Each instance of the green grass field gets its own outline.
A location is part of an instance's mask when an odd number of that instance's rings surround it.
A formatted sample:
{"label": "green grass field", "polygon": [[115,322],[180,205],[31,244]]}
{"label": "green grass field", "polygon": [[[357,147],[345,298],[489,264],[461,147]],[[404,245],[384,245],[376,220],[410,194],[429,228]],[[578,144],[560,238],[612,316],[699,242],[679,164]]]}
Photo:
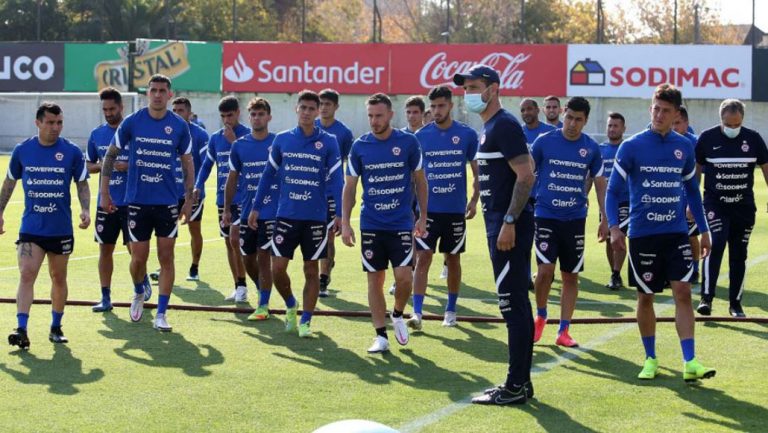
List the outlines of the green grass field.
{"label": "green grass field", "polygon": [[[646,384],[635,379],[644,355],[635,324],[574,325],[571,334],[583,345],[580,349],[564,350],[554,345],[556,327],[550,324],[534,353],[536,398],[524,407],[478,407],[467,404],[470,396],[503,380],[506,367],[506,332],[502,324],[464,323],[450,330],[431,320],[405,349],[394,344],[391,354],[370,356],[365,352],[374,334],[369,320],[318,316],[312,322],[316,337],[307,341],[284,333],[281,315],[262,323],[247,322],[242,314],[169,311],[174,332],[160,335],[151,328],[152,309],[138,325],[130,322],[127,309],[115,309],[111,314],[93,314],[88,307],[67,306],[63,325],[70,344],[55,347],[46,340],[51,313],[47,305],[33,305],[30,321],[31,350],[25,353],[6,347],[0,354],[0,431],[180,431],[225,431],[308,432],[334,421],[354,418],[375,420],[406,432],[508,432],[513,431],[592,432],[657,431],[661,432],[766,431],[768,382],[762,371],[768,360],[768,325],[742,323],[698,324],[697,329],[697,357],[718,369],[717,377],[694,386],[683,384],[680,347],[672,324],[659,324],[657,343],[662,375]],[[189,235],[183,227],[176,249],[177,279],[171,304],[222,305],[232,287],[222,241],[218,238],[214,205],[205,207],[203,256],[200,283],[182,281],[190,262]],[[586,271],[582,274],[580,298],[575,317],[634,317],[635,291],[628,289],[615,293],[603,287],[609,276],[603,246],[595,240],[587,244]],[[459,315],[499,316],[481,218],[470,222]],[[768,254],[768,219],[764,211],[768,190],[758,181],[758,221],[752,237],[744,309],[749,316],[765,318],[768,308],[764,276]],[[367,311],[366,287],[357,249],[339,244],[333,280],[334,297],[320,301],[319,309]],[[76,230],[77,241],[69,268],[70,299],[97,301],[100,294],[97,270],[98,249],[89,230]],[[18,279],[14,247],[22,206],[21,184],[5,214],[5,235],[0,238],[0,297],[14,298]],[[440,261],[435,260],[424,312],[441,314],[446,297],[445,281],[438,278]],[[113,282],[113,300],[127,301],[132,290],[127,270],[128,257],[120,247]],[[9,332],[15,327],[15,305],[0,303],[0,331]],[[673,312],[669,292],[658,297],[658,316],[670,317]],[[44,268],[37,283],[37,298],[48,298],[49,282]],[[727,315],[726,289],[720,289],[714,315]],[[558,318],[559,282],[554,283],[549,317]],[[301,288],[300,266],[292,265],[294,286]],[[590,215],[588,232],[593,240],[597,217]],[[270,306],[283,309],[282,300],[275,293]],[[0,157],[0,170],[7,168],[8,156]]]}

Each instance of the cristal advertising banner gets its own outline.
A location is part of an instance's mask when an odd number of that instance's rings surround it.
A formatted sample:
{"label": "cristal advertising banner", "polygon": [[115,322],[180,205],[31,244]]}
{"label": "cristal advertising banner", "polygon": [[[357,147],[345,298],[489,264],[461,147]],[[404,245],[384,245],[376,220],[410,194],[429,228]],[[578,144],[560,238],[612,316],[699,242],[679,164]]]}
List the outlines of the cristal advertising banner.
{"label": "cristal advertising banner", "polygon": [[663,45],[568,45],[567,96],[604,97],[631,97],[650,98],[656,86],[669,82],[681,89],[684,98],[703,99],[752,98],[752,55],[750,46]]}
{"label": "cristal advertising banner", "polygon": [[452,84],[452,74],[468,71],[476,63],[488,63],[501,72],[502,94],[540,96],[550,94],[564,95],[566,89],[564,80],[567,50],[566,45],[476,45],[462,44],[450,45],[428,44],[314,44],[246,42],[242,43],[225,43],[223,51],[223,90],[237,92],[297,92],[306,88],[317,90],[326,87],[332,87],[342,93],[353,94],[371,94],[377,92],[396,94],[426,94],[430,88],[440,84]]}
{"label": "cristal advertising banner", "polygon": [[[173,88],[177,90],[212,92],[220,92],[221,56],[221,44],[177,41],[138,40],[136,44],[136,54],[134,58],[134,84],[136,88],[145,87],[150,76],[158,72],[168,76],[173,80]],[[66,91],[96,91],[109,86],[125,91],[128,87],[128,45],[125,41],[100,44],[66,44],[66,74],[64,86]]]}
{"label": "cristal advertising banner", "polygon": [[64,44],[58,43],[0,43],[0,91],[7,92],[49,92],[62,91],[64,86]]}

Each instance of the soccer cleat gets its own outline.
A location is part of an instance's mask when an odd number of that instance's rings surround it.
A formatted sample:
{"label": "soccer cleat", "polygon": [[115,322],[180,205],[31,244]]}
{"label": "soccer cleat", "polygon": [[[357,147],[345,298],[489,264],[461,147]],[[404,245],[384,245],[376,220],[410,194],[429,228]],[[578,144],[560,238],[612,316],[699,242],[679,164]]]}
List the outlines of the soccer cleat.
{"label": "soccer cleat", "polygon": [[395,293],[396,287],[396,283],[393,282],[389,289],[388,288],[388,292],[390,295],[394,295]]}
{"label": "soccer cleat", "polygon": [[716,373],[715,369],[705,367],[701,365],[695,358],[690,361],[684,363],[684,372],[683,377],[686,382],[694,382],[700,379],[707,379],[715,377]]}
{"label": "soccer cleat", "polygon": [[373,343],[367,350],[368,353],[381,353],[389,351],[389,343],[387,338],[377,335]]}
{"label": "soccer cleat", "polygon": [[30,345],[30,341],[27,334],[27,330],[24,328],[17,328],[8,337],[8,341],[11,346],[17,346],[23,350],[29,350]]}
{"label": "soccer cleat", "polygon": [[285,332],[296,332],[297,328],[297,319],[298,303],[292,308],[287,308],[285,314]]}
{"label": "soccer cleat", "polygon": [[745,318],[746,316],[744,312],[740,302],[736,301],[737,302],[731,302],[730,305],[729,310],[729,314],[733,317],[741,318]]}
{"label": "soccer cleat", "polygon": [[262,305],[257,307],[253,313],[247,317],[247,320],[252,321],[261,321],[269,319],[270,315],[267,305]]}
{"label": "soccer cleat", "polygon": [[298,331],[298,336],[302,338],[308,338],[312,336],[312,331],[310,327],[310,322],[307,322],[299,324]]}
{"label": "soccer cleat", "polygon": [[442,323],[443,328],[444,327],[453,327],[457,326],[457,319],[456,312],[450,311],[446,311],[444,315],[444,319]]}
{"label": "soccer cleat", "polygon": [[420,316],[416,314],[415,314],[405,322],[407,326],[415,331],[421,331],[422,329],[422,321]]}
{"label": "soccer cleat", "polygon": [[401,345],[407,345],[409,340],[409,335],[407,326],[403,317],[392,317],[391,319],[395,333],[395,337],[397,342]]}
{"label": "soccer cleat", "polygon": [[246,286],[237,286],[230,296],[224,299],[227,301],[233,301],[236,303],[248,303],[248,290]]}
{"label": "soccer cleat", "polygon": [[567,329],[566,329],[559,334],[556,340],[556,345],[572,348],[575,348],[579,346],[577,342],[570,336]]}
{"label": "soccer cleat", "polygon": [[645,380],[649,380],[653,379],[657,376],[658,372],[658,359],[656,358],[647,357],[644,363],[643,367],[641,371],[638,375],[638,379]]}
{"label": "soccer cleat", "polygon": [[331,279],[330,275],[322,275],[320,279],[319,293],[318,296],[324,298],[326,298],[330,296],[329,287],[331,280]]}
{"label": "soccer cleat", "polygon": [[537,315],[534,320],[534,333],[533,342],[535,343],[540,340],[543,333],[544,328],[546,324],[546,318]]}
{"label": "soccer cleat", "polygon": [[444,265],[441,272],[440,276],[440,279],[447,279],[448,275],[448,267]]}
{"label": "soccer cleat", "polygon": [[172,331],[172,327],[168,323],[165,314],[157,314],[157,315],[153,322],[153,328],[159,331],[164,332],[168,332]]}
{"label": "soccer cleat", "polygon": [[524,404],[527,400],[527,387],[524,385],[513,385],[511,389],[504,386],[499,386],[486,393],[472,399],[472,403],[476,404],[491,405],[501,405]]}
{"label": "soccer cleat", "polygon": [[151,285],[148,281],[144,286],[144,290],[143,294],[144,302],[146,302],[150,300],[152,295],[152,287]]}
{"label": "soccer cleat", "polygon": [[[530,399],[534,397],[534,389],[533,385],[531,381],[527,381],[524,385],[526,389],[526,399]],[[501,388],[505,388],[505,384],[500,384],[495,387],[486,389],[483,393],[486,394],[490,394]]]}
{"label": "soccer cleat", "polygon": [[160,274],[160,270],[155,271],[157,272],[153,272],[149,274],[150,279],[153,281],[159,281]]}
{"label": "soccer cleat", "polygon": [[697,306],[696,310],[700,315],[705,316],[710,316],[711,314],[712,309],[711,305],[711,301],[703,298],[700,301],[699,305]]}
{"label": "soccer cleat", "polygon": [[92,311],[96,313],[105,312],[107,312],[113,310],[113,307],[110,300],[102,300],[97,304],[92,307]]}
{"label": "soccer cleat", "polygon": [[63,344],[68,343],[68,339],[64,335],[60,326],[56,327],[50,327],[49,340],[50,342],[58,344]]}
{"label": "soccer cleat", "polygon": [[144,294],[135,294],[131,301],[130,311],[130,315],[131,321],[136,322],[140,321],[142,317],[144,308]]}
{"label": "soccer cleat", "polygon": [[200,279],[199,272],[195,271],[194,274],[192,270],[190,270],[189,275],[186,277],[186,281],[199,281]]}

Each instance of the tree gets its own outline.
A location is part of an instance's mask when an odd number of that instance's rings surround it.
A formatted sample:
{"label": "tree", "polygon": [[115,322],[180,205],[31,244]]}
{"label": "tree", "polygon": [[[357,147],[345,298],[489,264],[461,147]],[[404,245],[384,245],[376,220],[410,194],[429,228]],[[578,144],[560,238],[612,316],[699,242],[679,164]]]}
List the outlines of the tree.
{"label": "tree", "polygon": [[40,13],[40,39],[46,41],[54,41],[66,39],[68,28],[67,18],[62,13],[56,0],[0,0],[0,40],[7,41],[32,41],[37,40],[38,9]]}

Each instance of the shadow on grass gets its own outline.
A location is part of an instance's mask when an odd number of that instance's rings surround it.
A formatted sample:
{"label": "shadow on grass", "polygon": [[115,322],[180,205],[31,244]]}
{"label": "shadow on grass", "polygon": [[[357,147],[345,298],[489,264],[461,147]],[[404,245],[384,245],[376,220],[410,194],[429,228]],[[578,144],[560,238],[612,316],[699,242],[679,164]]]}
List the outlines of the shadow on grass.
{"label": "shadow on grass", "polygon": [[47,385],[49,393],[64,395],[76,395],[79,391],[76,385],[96,382],[104,377],[104,372],[100,369],[93,369],[86,373],[82,367],[82,361],[74,357],[70,348],[65,345],[57,344],[54,348],[54,353],[51,359],[41,359],[31,353],[20,350],[16,352],[21,360],[21,365],[27,368],[28,372],[11,369],[4,363],[0,364],[0,371],[6,373],[18,382],[25,384],[34,384]]}
{"label": "shadow on grass", "polygon": [[534,417],[543,430],[549,432],[574,432],[595,433],[596,431],[576,421],[564,411],[552,406],[546,404],[534,398],[528,401],[528,405],[514,407],[527,413]]}
{"label": "shadow on grass", "polygon": [[186,303],[211,306],[232,305],[231,301],[225,301],[225,295],[218,290],[211,287],[208,283],[197,281],[197,287],[193,288],[189,288],[177,286],[173,286],[173,294]]}
{"label": "shadow on grass", "polygon": [[658,375],[655,380],[644,382],[636,379],[637,372],[641,369],[641,365],[630,362],[624,359],[595,350],[590,350],[589,356],[578,357],[572,360],[572,364],[564,365],[562,368],[604,379],[619,381],[630,385],[663,387],[675,392],[680,399],[688,401],[692,410],[681,414],[699,422],[711,424],[727,430],[734,430],[749,432],[765,432],[764,420],[768,419],[768,410],[763,406],[740,400],[720,389],[687,384],[682,379],[682,373],[678,370],[661,369],[667,373]]}
{"label": "shadow on grass", "polygon": [[179,332],[160,332],[153,329],[149,323],[150,319],[146,313],[142,323],[133,323],[129,321],[119,319],[116,315],[110,313],[104,316],[104,324],[110,329],[98,331],[106,338],[118,340],[125,340],[123,347],[115,349],[115,353],[124,359],[152,367],[181,369],[186,375],[194,377],[203,377],[208,376],[212,373],[206,367],[224,363],[224,358],[221,352],[211,345],[196,345],[188,341]]}
{"label": "shadow on grass", "polygon": [[705,322],[701,324],[697,324],[697,326],[703,326],[707,328],[718,328],[731,331],[740,332],[747,336],[753,337],[758,339],[760,343],[764,343],[767,338],[768,340],[768,324],[757,324],[749,323],[749,326],[756,326],[762,329],[757,330],[753,329],[747,329],[731,322],[732,323],[718,322]]}

